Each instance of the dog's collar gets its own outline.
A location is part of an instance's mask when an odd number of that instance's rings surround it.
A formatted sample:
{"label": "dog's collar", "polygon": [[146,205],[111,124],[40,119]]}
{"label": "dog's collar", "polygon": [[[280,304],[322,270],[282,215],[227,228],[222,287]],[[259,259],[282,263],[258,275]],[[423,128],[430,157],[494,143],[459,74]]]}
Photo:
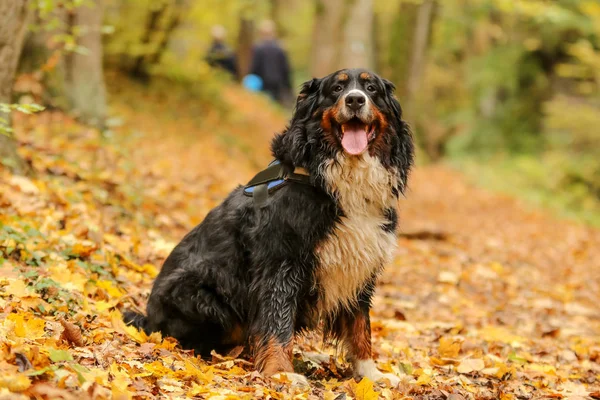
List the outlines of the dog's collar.
{"label": "dog's collar", "polygon": [[253,198],[256,207],[260,208],[267,204],[268,195],[272,193],[285,185],[289,182],[296,182],[306,184],[311,184],[309,172],[304,168],[300,167],[296,167],[292,170],[283,164],[278,160],[274,160],[269,164],[267,168],[261,171],[250,180],[244,187],[244,194]]}

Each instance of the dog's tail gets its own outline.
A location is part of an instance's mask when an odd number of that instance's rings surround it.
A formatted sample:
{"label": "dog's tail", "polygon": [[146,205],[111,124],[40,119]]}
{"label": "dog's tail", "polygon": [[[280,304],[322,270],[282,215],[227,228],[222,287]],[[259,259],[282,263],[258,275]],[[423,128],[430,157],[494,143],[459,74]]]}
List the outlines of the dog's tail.
{"label": "dog's tail", "polygon": [[133,311],[127,311],[123,313],[123,319],[126,324],[133,326],[140,330],[146,331],[146,325],[147,319],[143,314]]}

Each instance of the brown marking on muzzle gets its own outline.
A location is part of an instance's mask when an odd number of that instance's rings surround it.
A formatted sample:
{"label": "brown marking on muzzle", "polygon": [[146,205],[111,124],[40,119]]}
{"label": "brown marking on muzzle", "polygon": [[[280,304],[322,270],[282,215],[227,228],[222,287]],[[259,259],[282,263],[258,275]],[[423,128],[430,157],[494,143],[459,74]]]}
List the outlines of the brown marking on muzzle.
{"label": "brown marking on muzzle", "polygon": [[339,116],[339,105],[337,104],[325,110],[322,117],[321,122],[321,127],[324,132],[324,137],[331,146],[337,145],[337,142],[333,128],[332,124],[335,120],[337,123]]}

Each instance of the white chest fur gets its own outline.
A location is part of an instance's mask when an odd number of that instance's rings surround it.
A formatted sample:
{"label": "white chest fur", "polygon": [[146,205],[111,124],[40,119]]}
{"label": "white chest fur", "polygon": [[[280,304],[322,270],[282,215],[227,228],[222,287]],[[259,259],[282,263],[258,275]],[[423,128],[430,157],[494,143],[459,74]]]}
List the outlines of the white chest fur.
{"label": "white chest fur", "polygon": [[344,215],[334,228],[333,232],[318,246],[317,252],[319,263],[316,275],[321,291],[319,301],[319,308],[323,314],[334,312],[340,307],[349,307],[357,302],[357,293],[371,277],[390,261],[396,246],[396,236],[394,232],[387,232],[381,227],[388,222],[384,215],[384,209],[396,208],[397,200],[392,193],[392,187],[397,186],[397,177],[395,173],[384,168],[378,159],[366,154],[359,157],[348,157],[341,155],[336,160],[325,166],[322,172],[331,192],[336,194]]}

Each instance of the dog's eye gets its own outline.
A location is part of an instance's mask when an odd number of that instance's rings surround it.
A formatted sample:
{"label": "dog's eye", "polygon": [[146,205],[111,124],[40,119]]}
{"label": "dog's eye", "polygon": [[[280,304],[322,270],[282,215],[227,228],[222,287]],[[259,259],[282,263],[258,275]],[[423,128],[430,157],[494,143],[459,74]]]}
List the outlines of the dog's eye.
{"label": "dog's eye", "polygon": [[368,91],[371,92],[376,92],[377,89],[376,88],[374,85],[368,85],[367,88]]}
{"label": "dog's eye", "polygon": [[335,91],[333,92],[341,92],[343,89],[344,88],[340,85],[336,85],[333,90]]}

